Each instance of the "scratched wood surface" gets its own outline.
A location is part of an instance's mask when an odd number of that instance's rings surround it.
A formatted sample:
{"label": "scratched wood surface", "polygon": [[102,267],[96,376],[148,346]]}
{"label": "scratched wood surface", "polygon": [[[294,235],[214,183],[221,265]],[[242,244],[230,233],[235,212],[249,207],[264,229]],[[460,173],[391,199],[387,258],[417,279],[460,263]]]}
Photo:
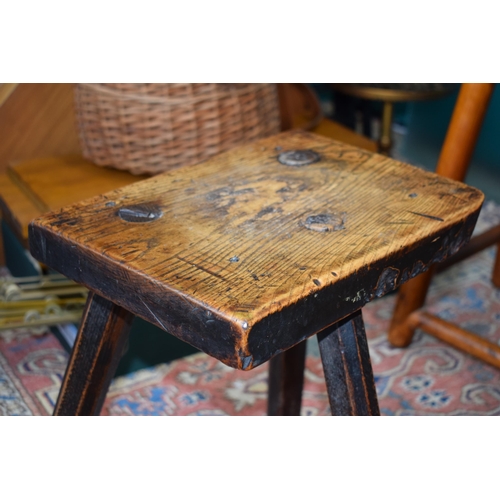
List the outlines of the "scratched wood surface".
{"label": "scratched wood surface", "polygon": [[[390,291],[403,282],[457,251],[469,239],[484,197],[477,190],[400,162],[305,132],[287,132],[222,154],[197,166],[172,171],[47,214],[30,224],[30,246],[32,254],[47,265],[231,366],[242,369],[250,369],[361,308],[367,302]],[[290,154],[286,152],[306,150],[305,154]]]}

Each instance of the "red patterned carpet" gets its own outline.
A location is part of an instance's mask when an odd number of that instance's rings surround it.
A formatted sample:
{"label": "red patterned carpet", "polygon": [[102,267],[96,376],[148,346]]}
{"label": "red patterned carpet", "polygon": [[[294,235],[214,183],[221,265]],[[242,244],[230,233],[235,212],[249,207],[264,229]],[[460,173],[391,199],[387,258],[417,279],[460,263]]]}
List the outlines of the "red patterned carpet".
{"label": "red patterned carpet", "polygon": [[[500,371],[474,359],[421,332],[417,332],[414,342],[408,349],[393,349],[385,339],[395,297],[391,295],[370,303],[363,311],[382,415],[500,415]],[[264,415],[266,410],[267,366],[263,365],[250,372],[236,371],[203,354],[196,355],[114,379],[103,410],[103,415]],[[0,415],[47,415],[52,411],[68,357],[56,339],[50,333],[35,337],[26,331],[0,333]],[[500,291],[492,287],[490,279],[495,251],[491,248],[446,271],[434,280],[428,301],[431,311],[500,344]],[[316,340],[309,340],[303,403],[303,415],[328,415],[329,409]],[[500,207],[489,201],[483,209],[477,228],[479,232],[500,222]]]}

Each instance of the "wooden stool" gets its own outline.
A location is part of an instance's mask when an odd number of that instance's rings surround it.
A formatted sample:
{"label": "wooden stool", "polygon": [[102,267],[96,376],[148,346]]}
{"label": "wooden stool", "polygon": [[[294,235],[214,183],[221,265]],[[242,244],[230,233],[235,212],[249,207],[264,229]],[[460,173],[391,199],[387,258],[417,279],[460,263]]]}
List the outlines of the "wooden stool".
{"label": "wooden stool", "polygon": [[[10,119],[6,130],[2,130],[2,114],[0,111],[0,135],[3,139],[0,143],[0,215],[21,242],[27,248],[28,223],[42,214],[102,193],[130,184],[146,177],[134,175],[126,171],[99,167],[77,155],[39,157],[31,155],[32,159],[15,162],[16,156],[2,156],[2,145],[16,145],[19,137],[23,137],[22,147],[6,153],[17,151],[20,158],[30,158],[28,144],[46,144],[46,140],[41,141],[36,134],[34,140],[31,134],[26,135],[20,123],[13,127]],[[373,152],[377,151],[376,143],[335,122],[322,117],[319,101],[312,90],[303,84],[288,84],[278,84],[282,125],[283,131],[297,128],[310,130],[315,133]],[[40,92],[63,92],[65,105],[68,96],[72,97],[70,85],[38,85]],[[36,89],[26,83],[15,87],[23,95],[28,91],[37,94]],[[5,265],[3,249],[2,233],[0,230],[0,265]],[[2,102],[2,90],[12,90],[11,84],[0,84],[0,107]],[[76,136],[76,131],[69,126],[68,137]],[[2,174],[2,160],[7,166],[7,174]],[[53,139],[54,124],[51,124],[49,136]],[[31,132],[40,133],[40,126]],[[65,122],[63,129],[68,129]]]}
{"label": "wooden stool", "polygon": [[456,252],[470,238],[484,197],[478,190],[381,156],[305,132],[287,132],[233,150],[195,166],[168,172],[46,215],[32,222],[28,231],[32,256],[92,290],[56,405],[55,415],[79,415],[98,414],[124,345],[132,316],[136,314],[232,367],[247,371],[271,359],[269,414],[299,414],[303,378],[304,340],[317,333],[333,415],[377,415],[379,411],[360,307]]}

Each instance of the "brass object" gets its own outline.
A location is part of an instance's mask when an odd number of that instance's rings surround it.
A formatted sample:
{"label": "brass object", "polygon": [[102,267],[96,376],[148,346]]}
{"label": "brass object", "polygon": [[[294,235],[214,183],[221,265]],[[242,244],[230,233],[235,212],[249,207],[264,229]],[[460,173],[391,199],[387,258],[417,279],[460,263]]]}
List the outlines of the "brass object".
{"label": "brass object", "polygon": [[389,156],[392,144],[392,135],[391,131],[392,125],[393,103],[436,99],[444,96],[452,92],[458,88],[458,84],[428,83],[379,84],[351,83],[335,83],[331,85],[334,90],[358,98],[378,101],[382,101],[384,104],[382,120],[381,135],[379,141],[379,153]]}
{"label": "brass object", "polygon": [[392,126],[393,106],[393,102],[385,101],[384,104],[382,118],[382,125],[381,136],[379,142],[379,152],[383,154],[389,155],[391,149],[392,143],[392,137],[391,130]]}
{"label": "brass object", "polygon": [[15,278],[11,277],[0,279],[0,331],[22,328],[30,328],[33,334],[40,334],[45,331],[45,327],[64,323],[79,322],[84,308],[88,291],[82,287],[60,275],[50,275],[45,277]]}
{"label": "brass object", "polygon": [[338,83],[333,83],[331,87],[342,93],[363,99],[384,101],[385,102],[404,102],[424,100],[429,100],[439,98],[452,92],[458,88],[458,84],[430,84],[426,83],[390,84]]}

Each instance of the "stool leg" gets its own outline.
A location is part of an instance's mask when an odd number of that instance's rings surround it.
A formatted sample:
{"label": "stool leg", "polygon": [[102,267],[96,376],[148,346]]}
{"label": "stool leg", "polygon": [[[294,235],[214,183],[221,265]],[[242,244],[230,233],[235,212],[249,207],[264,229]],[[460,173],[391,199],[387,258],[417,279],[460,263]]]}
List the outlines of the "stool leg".
{"label": "stool leg", "polygon": [[271,359],[269,363],[268,392],[268,416],[296,416],[300,415],[304,375],[306,352],[306,341],[304,341]]}
{"label": "stool leg", "polygon": [[106,394],[120,359],[127,339],[133,317],[131,313],[95,293],[89,293],[86,306],[76,340],[64,378],[53,415],[98,415],[104,402]]}
{"label": "stool leg", "polygon": [[318,339],[332,415],[380,415],[369,352],[361,311],[361,309],[343,320],[318,333]]}

